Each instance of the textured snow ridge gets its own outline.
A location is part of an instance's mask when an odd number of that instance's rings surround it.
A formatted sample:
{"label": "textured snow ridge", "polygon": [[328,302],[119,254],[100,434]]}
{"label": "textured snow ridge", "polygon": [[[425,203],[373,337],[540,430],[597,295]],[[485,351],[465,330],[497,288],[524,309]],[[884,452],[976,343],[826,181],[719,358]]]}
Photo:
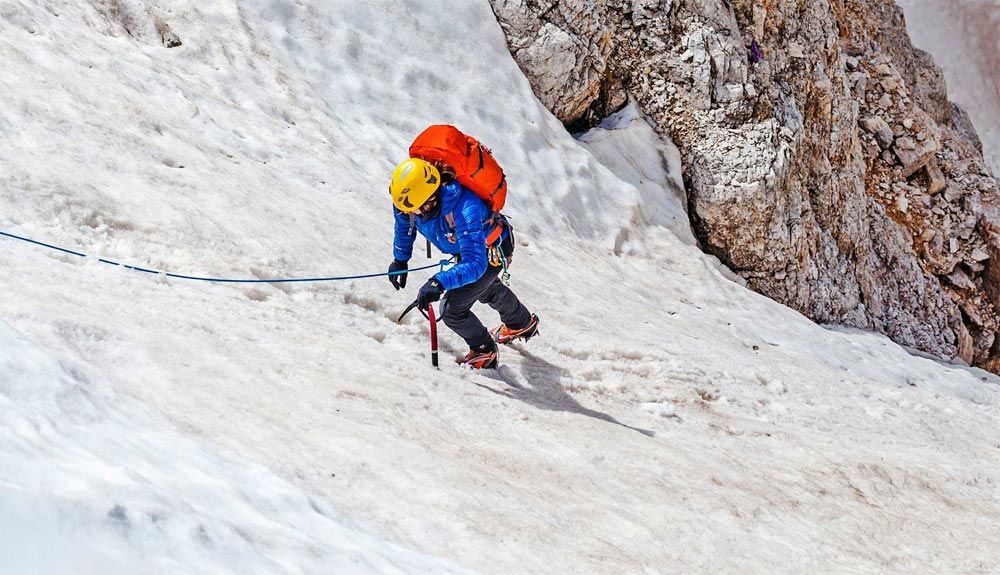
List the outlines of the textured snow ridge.
{"label": "textured snow ridge", "polygon": [[[1000,380],[986,373],[914,357],[882,336],[823,328],[726,278],[729,272],[691,245],[677,183],[676,153],[633,116],[576,140],[533,97],[485,0],[146,2],[184,42],[174,49],[108,22],[103,2],[5,0],[0,12],[0,229],[142,266],[198,275],[262,278],[383,271],[391,258],[391,218],[385,181],[412,137],[429,122],[453,122],[490,146],[510,177],[509,212],[518,234],[511,285],[540,320],[540,337],[501,350],[502,368],[492,373],[465,373],[448,360],[465,352],[462,342],[442,328],[442,369],[429,366],[426,321],[416,314],[394,322],[428,274],[413,272],[403,293],[383,279],[312,285],[213,285],[155,277],[0,239],[0,573],[751,573],[990,573],[1000,569],[994,547],[1000,536]],[[141,30],[148,30],[137,2],[128,2]]]}

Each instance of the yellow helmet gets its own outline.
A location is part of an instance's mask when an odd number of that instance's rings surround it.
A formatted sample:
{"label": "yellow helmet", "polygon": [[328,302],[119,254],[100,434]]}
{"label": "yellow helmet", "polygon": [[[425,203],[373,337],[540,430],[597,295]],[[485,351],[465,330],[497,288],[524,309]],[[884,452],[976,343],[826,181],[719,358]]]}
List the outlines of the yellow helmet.
{"label": "yellow helmet", "polygon": [[427,161],[416,158],[409,158],[398,165],[393,172],[390,184],[390,194],[395,207],[403,212],[411,213],[415,212],[430,198],[440,185],[440,174],[437,168]]}

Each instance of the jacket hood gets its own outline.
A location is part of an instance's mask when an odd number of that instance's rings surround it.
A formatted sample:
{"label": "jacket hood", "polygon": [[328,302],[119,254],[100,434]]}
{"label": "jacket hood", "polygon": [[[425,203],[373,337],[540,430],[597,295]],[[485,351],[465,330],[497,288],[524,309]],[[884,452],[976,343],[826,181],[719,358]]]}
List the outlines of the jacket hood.
{"label": "jacket hood", "polygon": [[441,213],[448,213],[453,212],[461,196],[464,189],[456,180],[442,185],[441,188]]}

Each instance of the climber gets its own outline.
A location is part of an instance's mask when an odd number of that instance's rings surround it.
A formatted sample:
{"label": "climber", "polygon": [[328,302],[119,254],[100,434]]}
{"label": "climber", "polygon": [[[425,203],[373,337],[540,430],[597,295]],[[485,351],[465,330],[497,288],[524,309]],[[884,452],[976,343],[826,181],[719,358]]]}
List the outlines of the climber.
{"label": "climber", "polygon": [[[458,257],[458,264],[434,275],[420,289],[415,303],[422,311],[445,295],[441,311],[444,323],[465,340],[471,350],[456,363],[475,369],[497,367],[499,357],[497,343],[508,344],[517,340],[527,340],[538,333],[538,318],[525,307],[500,277],[510,263],[514,247],[512,230],[505,217],[491,210],[489,205],[474,192],[459,182],[452,167],[441,162],[432,163],[420,158],[409,158],[398,165],[392,174],[390,192],[394,206],[394,258],[389,267],[389,273],[407,270],[417,230],[441,251]],[[476,301],[488,304],[499,313],[502,324],[490,333],[470,310]],[[406,286],[406,273],[388,276],[396,290]]]}

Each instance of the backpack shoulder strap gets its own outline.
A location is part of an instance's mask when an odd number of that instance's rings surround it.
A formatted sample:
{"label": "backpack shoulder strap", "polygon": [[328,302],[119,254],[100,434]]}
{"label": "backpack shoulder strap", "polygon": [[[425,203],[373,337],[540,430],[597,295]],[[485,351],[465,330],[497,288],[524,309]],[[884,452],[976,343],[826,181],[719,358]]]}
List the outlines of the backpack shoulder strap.
{"label": "backpack shoulder strap", "polygon": [[[490,219],[486,222],[488,226],[493,226],[491,231],[487,233],[485,242],[487,246],[493,245],[501,236],[503,232],[504,226],[509,225],[504,215],[497,212],[492,212]],[[456,223],[452,212],[445,214],[444,218],[453,236],[456,232]]]}

